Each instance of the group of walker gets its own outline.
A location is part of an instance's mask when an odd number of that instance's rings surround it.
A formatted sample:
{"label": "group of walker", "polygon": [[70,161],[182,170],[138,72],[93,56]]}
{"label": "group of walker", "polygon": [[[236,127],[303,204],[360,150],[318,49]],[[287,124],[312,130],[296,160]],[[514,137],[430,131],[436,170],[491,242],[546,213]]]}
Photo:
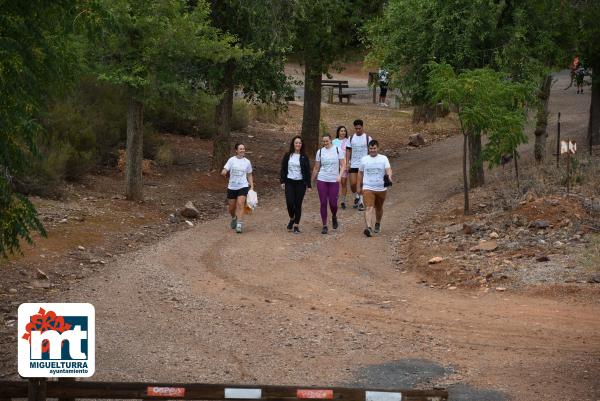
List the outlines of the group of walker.
{"label": "group of walker", "polygon": [[[347,209],[347,183],[349,178],[353,201],[352,207],[360,211],[365,211],[365,224],[364,235],[368,237],[380,232],[383,208],[388,186],[392,184],[392,171],[388,158],[378,153],[379,143],[364,132],[364,123],[359,119],[354,121],[355,134],[349,137],[347,130],[344,126],[337,127],[335,140],[328,134],[322,135],[322,147],[316,151],[314,166],[311,173],[309,157],[305,153],[303,139],[299,136],[295,136],[281,162],[280,179],[281,186],[284,190],[289,218],[287,230],[296,234],[301,234],[299,226],[302,213],[302,204],[307,191],[312,191],[312,182],[316,181],[320,204],[320,212],[322,223],[322,235],[329,232],[328,207],[331,213],[331,228],[336,231],[339,226],[337,214],[340,185],[342,198],[340,205],[342,209]],[[231,228],[240,234],[243,229],[243,218],[247,193],[254,188],[251,163],[245,156],[245,145],[235,144],[236,155],[227,160],[221,174],[229,177],[227,196],[228,200],[228,210],[231,216]]]}

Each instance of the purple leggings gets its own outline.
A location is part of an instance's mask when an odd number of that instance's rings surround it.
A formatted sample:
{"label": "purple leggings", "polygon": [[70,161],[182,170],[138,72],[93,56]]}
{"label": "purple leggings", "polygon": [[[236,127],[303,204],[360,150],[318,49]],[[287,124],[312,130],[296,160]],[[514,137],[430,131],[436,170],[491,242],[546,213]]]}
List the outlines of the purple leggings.
{"label": "purple leggings", "polygon": [[317,180],[317,189],[319,194],[320,204],[320,212],[323,224],[323,225],[327,225],[327,203],[329,203],[333,218],[337,216],[337,206],[339,190],[339,182],[326,182]]}

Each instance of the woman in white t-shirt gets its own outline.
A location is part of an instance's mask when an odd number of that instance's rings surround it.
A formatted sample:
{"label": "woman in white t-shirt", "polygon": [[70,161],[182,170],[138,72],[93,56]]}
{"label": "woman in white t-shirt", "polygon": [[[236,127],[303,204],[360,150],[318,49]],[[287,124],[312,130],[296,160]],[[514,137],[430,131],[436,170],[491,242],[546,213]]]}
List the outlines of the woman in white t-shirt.
{"label": "woman in white t-shirt", "polygon": [[224,176],[229,176],[227,196],[228,202],[228,210],[231,216],[231,228],[236,230],[237,233],[241,233],[243,225],[243,218],[247,195],[249,190],[254,188],[251,162],[245,158],[245,145],[238,142],[235,146],[236,155],[228,159],[221,173]]}
{"label": "woman in white t-shirt", "polygon": [[[348,143],[349,139],[346,127],[344,126],[339,126],[336,131],[336,138],[332,141],[335,146],[337,146],[344,155],[346,154],[346,147]],[[342,209],[346,209],[346,201],[348,185],[348,171],[346,167],[342,172],[340,184],[341,197],[342,197],[340,205]]]}
{"label": "woman in white t-shirt", "polygon": [[339,189],[339,184],[341,180],[341,175],[345,168],[345,154],[338,147],[333,146],[330,134],[325,134],[322,138],[323,147],[318,150],[316,154],[316,160],[312,176],[313,181],[316,177],[317,188],[320,200],[320,212],[323,225],[322,234],[327,234],[328,230],[327,221],[327,205],[328,203],[332,214],[332,225],[333,229],[338,229],[337,212],[337,205]]}

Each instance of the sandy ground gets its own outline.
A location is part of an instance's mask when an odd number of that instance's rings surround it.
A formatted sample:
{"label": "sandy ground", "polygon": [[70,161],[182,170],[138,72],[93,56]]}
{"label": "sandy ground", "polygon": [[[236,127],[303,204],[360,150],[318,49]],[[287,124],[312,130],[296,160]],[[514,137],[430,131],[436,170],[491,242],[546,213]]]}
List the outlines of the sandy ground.
{"label": "sandy ground", "polygon": [[[247,218],[246,231],[240,236],[230,230],[225,216],[178,233],[151,246],[120,256],[97,274],[82,281],[76,287],[55,296],[54,301],[89,302],[96,307],[97,363],[94,380],[212,382],[317,385],[331,384],[429,387],[436,385],[449,387],[454,400],[597,400],[600,396],[600,310],[598,300],[581,303],[505,293],[456,292],[440,291],[424,286],[416,275],[398,270],[393,262],[394,249],[411,222],[460,189],[460,137],[454,137],[419,150],[401,154],[394,162],[395,182],[388,195],[382,233],[369,240],[362,235],[362,213],[352,209],[339,212],[340,228],[326,236],[321,235],[316,191],[307,195],[300,235],[294,236],[286,232],[287,215],[282,193],[264,201],[253,215]],[[573,90],[559,94],[582,103],[587,95],[575,95]]]}

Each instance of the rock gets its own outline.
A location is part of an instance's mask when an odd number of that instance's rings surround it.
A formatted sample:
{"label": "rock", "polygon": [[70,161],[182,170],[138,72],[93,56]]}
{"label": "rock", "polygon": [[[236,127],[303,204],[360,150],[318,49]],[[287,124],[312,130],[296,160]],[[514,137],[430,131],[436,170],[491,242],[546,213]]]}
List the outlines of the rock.
{"label": "rock", "polygon": [[47,289],[52,287],[52,284],[46,281],[34,281],[32,284],[34,288],[40,288]]}
{"label": "rock", "polygon": [[535,196],[532,192],[528,192],[526,196],[526,200],[529,202],[533,202],[535,200]]}
{"label": "rock", "polygon": [[553,245],[555,246],[553,247],[560,248],[564,246],[564,243],[560,241],[555,241]]}
{"label": "rock", "polygon": [[442,257],[438,256],[431,258],[428,262],[428,264],[437,264],[441,263],[444,259]]}
{"label": "rock", "polygon": [[13,288],[11,288],[7,291],[11,294],[15,294],[17,293],[17,289]]}
{"label": "rock", "polygon": [[506,291],[506,288],[504,287],[496,287],[495,290],[501,292]]}
{"label": "rock", "polygon": [[59,219],[59,223],[63,223],[61,224],[67,223],[68,220],[65,218],[64,218],[60,220]]}
{"label": "rock", "polygon": [[199,215],[199,211],[191,201],[188,201],[185,205],[184,209],[180,212],[183,217],[190,218],[197,218]]}
{"label": "rock", "polygon": [[36,275],[38,279],[41,279],[48,280],[49,278],[47,274],[38,268],[37,270],[37,274]]}
{"label": "rock", "polygon": [[185,220],[186,224],[190,227],[193,227],[194,225],[191,221],[187,220]]}
{"label": "rock", "polygon": [[459,251],[464,251],[465,249],[465,248],[464,244],[458,244],[455,250],[456,251],[461,252]]}
{"label": "rock", "polygon": [[536,261],[539,262],[546,262],[550,261],[550,258],[546,255],[540,255],[536,257]]}
{"label": "rock", "polygon": [[175,224],[179,222],[179,220],[176,215],[172,213],[172,214],[169,215],[169,222],[173,224]]}
{"label": "rock", "polygon": [[591,277],[590,278],[588,281],[590,283],[600,283],[600,275],[595,275]]}
{"label": "rock", "polygon": [[534,221],[529,224],[529,228],[543,229],[547,229],[549,226],[550,225],[548,221],[544,220],[538,220]]}
{"label": "rock", "polygon": [[455,286],[452,286],[448,287],[448,290],[455,290],[458,288]]}
{"label": "rock", "polygon": [[478,244],[470,248],[470,251],[474,252],[477,251],[483,251],[488,252],[495,251],[498,247],[498,245],[496,241],[483,241]]}
{"label": "rock", "polygon": [[497,232],[493,232],[489,234],[489,237],[493,239],[495,239],[499,238],[499,234]]}
{"label": "rock", "polygon": [[85,247],[84,247],[80,245],[76,248],[81,251],[85,251]]}
{"label": "rock", "polygon": [[425,145],[425,141],[421,134],[419,133],[415,133],[417,134],[411,134],[409,137],[409,145],[415,147],[417,147]]}
{"label": "rock", "polygon": [[446,227],[445,229],[445,233],[450,234],[454,234],[459,232],[463,229],[463,225],[461,224],[453,224],[451,225]]}

